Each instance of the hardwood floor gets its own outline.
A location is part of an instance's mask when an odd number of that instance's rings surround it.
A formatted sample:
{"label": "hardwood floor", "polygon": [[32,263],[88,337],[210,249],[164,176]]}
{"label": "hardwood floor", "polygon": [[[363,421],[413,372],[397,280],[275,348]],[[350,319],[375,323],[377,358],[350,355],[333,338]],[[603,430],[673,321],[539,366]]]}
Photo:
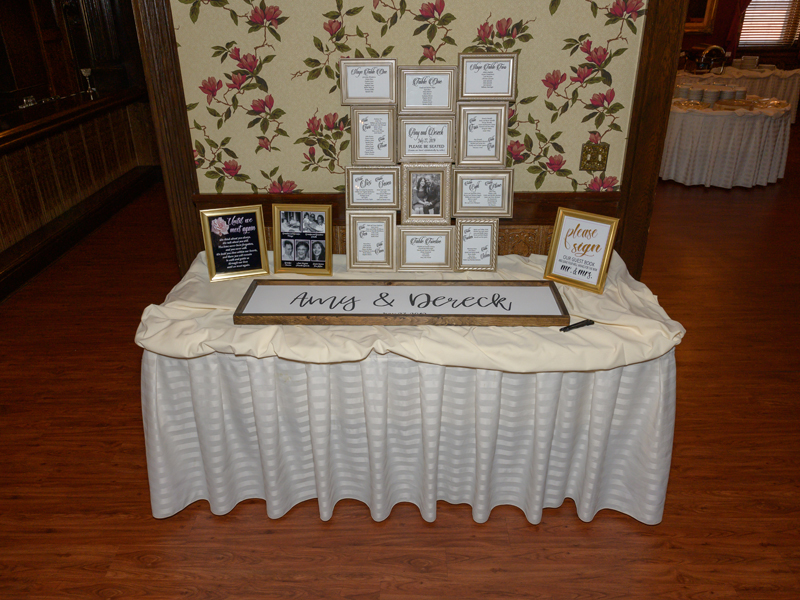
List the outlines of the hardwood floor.
{"label": "hardwood floor", "polygon": [[531,526],[517,508],[499,507],[486,524],[473,523],[469,507],[440,504],[436,523],[424,523],[415,506],[399,505],[385,522],[374,523],[364,505],[351,501],[340,502],[331,521],[321,522],[315,501],[301,504],[280,520],[268,520],[263,501],[246,501],[225,517],[212,516],[202,501],[161,522],[150,515],[139,393],[141,351],[132,341],[145,305],[160,302],[179,278],[162,186],[153,187],[0,306],[0,598],[258,598],[396,600],[515,598],[673,598],[796,599],[800,597],[800,351],[800,328],[794,313],[800,300],[797,255],[800,172],[800,126],[795,126],[786,178],[779,184],[749,191],[690,188],[666,182],[659,185],[643,277],[671,316],[689,330],[678,350],[678,406],[673,463],[663,523],[650,527],[607,509],[589,523],[579,521],[572,502],[545,511],[542,524]]}

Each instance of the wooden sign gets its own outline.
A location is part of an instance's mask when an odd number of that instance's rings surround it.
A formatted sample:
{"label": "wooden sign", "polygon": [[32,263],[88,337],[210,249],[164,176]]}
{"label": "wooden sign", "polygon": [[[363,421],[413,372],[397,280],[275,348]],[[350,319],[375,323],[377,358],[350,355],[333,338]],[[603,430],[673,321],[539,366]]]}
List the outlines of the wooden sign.
{"label": "wooden sign", "polygon": [[234,313],[233,324],[248,325],[296,324],[313,325],[447,325],[470,326],[560,326],[569,324],[569,315],[555,285],[546,281],[322,281],[300,282],[296,280],[254,280]]}

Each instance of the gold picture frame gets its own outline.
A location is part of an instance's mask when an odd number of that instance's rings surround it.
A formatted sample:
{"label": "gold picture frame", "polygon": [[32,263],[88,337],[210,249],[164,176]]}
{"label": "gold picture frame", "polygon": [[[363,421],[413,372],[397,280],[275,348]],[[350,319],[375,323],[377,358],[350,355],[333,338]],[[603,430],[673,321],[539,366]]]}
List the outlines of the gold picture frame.
{"label": "gold picture frame", "polygon": [[396,105],[396,58],[351,58],[341,57],[338,63],[340,75],[341,104],[346,106],[363,104],[378,105]]}
{"label": "gold picture frame", "polygon": [[505,168],[508,124],[508,102],[459,102],[457,116],[458,137],[456,159],[456,165],[460,167]]}
{"label": "gold picture frame", "polygon": [[[273,214],[273,256],[275,273],[296,273],[308,275],[332,275],[332,206],[312,204],[274,204],[272,208]],[[324,223],[318,222],[321,216]]]}
{"label": "gold picture frame", "polygon": [[419,162],[423,161],[451,163],[454,161],[456,124],[454,116],[428,115],[405,115],[398,117],[397,138],[398,142],[397,156],[398,162]]}
{"label": "gold picture frame", "polygon": [[565,208],[559,207],[544,273],[544,278],[599,294],[603,292],[619,219]]}
{"label": "gold picture frame", "polygon": [[450,164],[432,163],[404,163],[401,168],[401,224],[406,225],[451,225],[451,186],[452,168]]}
{"label": "gold picture frame", "polygon": [[396,165],[396,145],[395,141],[396,117],[396,111],[394,107],[376,105],[374,106],[351,106],[351,161],[353,165],[361,166],[374,165]]}
{"label": "gold picture frame", "polygon": [[401,171],[399,166],[352,166],[345,169],[346,210],[365,210],[369,209],[386,210],[400,210],[400,189]]}
{"label": "gold picture frame", "polygon": [[514,198],[513,189],[514,173],[513,169],[493,169],[481,170],[456,168],[453,172],[453,190],[452,217],[486,217],[509,218],[513,217],[513,202]]}
{"label": "gold picture frame", "polygon": [[496,271],[497,265],[499,229],[499,218],[466,218],[456,219],[455,232],[455,271]]}
{"label": "gold picture frame", "polygon": [[419,66],[399,66],[398,71],[398,78],[399,100],[398,113],[402,115],[411,114],[455,114],[456,108],[456,90],[459,80],[457,66],[432,65],[421,65]]}
{"label": "gold picture frame", "polygon": [[458,100],[502,101],[513,101],[516,96],[516,90],[518,55],[514,53],[459,53],[458,60],[460,78]]}
{"label": "gold picture frame", "polygon": [[453,240],[454,228],[450,226],[442,227],[420,226],[397,226],[397,271],[453,271]]}
{"label": "gold picture frame", "polygon": [[347,254],[347,267],[349,271],[383,272],[396,270],[395,261],[396,244],[395,239],[397,213],[393,211],[347,211],[346,232]]}
{"label": "gold picture frame", "polygon": [[261,275],[270,275],[265,230],[261,205],[252,205],[204,210],[200,211],[205,250],[210,282]]}

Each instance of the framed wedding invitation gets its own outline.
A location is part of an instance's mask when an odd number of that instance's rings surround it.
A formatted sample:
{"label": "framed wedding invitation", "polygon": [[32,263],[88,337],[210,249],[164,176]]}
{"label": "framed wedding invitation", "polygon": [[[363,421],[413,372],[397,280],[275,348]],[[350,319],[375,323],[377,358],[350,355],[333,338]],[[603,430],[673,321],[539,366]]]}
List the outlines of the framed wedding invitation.
{"label": "framed wedding invitation", "polygon": [[455,162],[458,166],[505,167],[506,146],[508,123],[508,102],[498,102],[496,103],[458,103],[458,148]]}
{"label": "framed wedding invitation", "polygon": [[468,169],[454,169],[454,197],[452,214],[456,217],[475,216],[507,218],[511,218],[513,213],[513,169],[482,170]]}
{"label": "framed wedding invitation", "polygon": [[398,117],[398,162],[422,161],[451,163],[454,159],[455,118],[443,116],[409,116]]}
{"label": "framed wedding invitation", "polygon": [[260,205],[200,210],[209,277],[212,282],[229,279],[259,275],[269,274],[269,269],[262,209]]}
{"label": "framed wedding invitation", "polygon": [[309,275],[332,275],[332,205],[294,204],[273,204],[273,250],[275,273],[297,273]]}
{"label": "framed wedding invitation", "polygon": [[455,229],[456,242],[455,253],[455,268],[459,271],[495,271],[497,267],[497,258],[499,223],[499,219],[457,219]]}
{"label": "framed wedding invitation", "polygon": [[400,167],[396,166],[390,167],[386,166],[364,167],[345,167],[346,179],[346,209],[391,209],[396,210],[400,209]]}
{"label": "framed wedding invitation", "polygon": [[351,143],[352,165],[392,165],[396,164],[395,155],[395,140],[396,112],[394,107],[353,107],[351,109],[351,123],[352,139]]}
{"label": "framed wedding invitation", "polygon": [[459,57],[459,71],[460,75],[459,100],[497,100],[514,101],[516,94],[517,54],[513,53],[491,54],[479,53],[465,54],[461,53]]}
{"label": "framed wedding invitation", "polygon": [[396,59],[391,58],[373,59],[339,58],[341,97],[341,105],[374,104],[381,104],[396,105]]}
{"label": "framed wedding invitation", "polygon": [[451,66],[406,66],[398,67],[399,107],[399,114],[430,113],[442,113],[455,114],[456,89],[458,78],[457,67]]}
{"label": "framed wedding invitation", "polygon": [[395,271],[395,249],[396,211],[347,211],[347,219],[346,237],[347,243],[347,262],[348,270],[355,271]]}
{"label": "framed wedding invitation", "polygon": [[451,215],[450,203],[451,195],[451,168],[450,164],[424,163],[407,163],[402,165],[401,186],[401,223],[405,225],[450,225]]}
{"label": "framed wedding invitation", "polygon": [[398,251],[398,271],[422,271],[426,270],[453,271],[452,253],[452,247],[453,227],[437,227],[399,226],[397,247]]}

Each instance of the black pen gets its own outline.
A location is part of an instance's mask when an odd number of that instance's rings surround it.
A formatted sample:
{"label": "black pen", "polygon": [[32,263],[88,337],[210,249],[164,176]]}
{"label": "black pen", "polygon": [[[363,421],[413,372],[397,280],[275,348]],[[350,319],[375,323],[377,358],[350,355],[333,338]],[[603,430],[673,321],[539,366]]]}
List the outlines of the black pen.
{"label": "black pen", "polygon": [[593,320],[588,319],[560,328],[560,332],[566,332],[582,327],[591,325],[595,324]]}

